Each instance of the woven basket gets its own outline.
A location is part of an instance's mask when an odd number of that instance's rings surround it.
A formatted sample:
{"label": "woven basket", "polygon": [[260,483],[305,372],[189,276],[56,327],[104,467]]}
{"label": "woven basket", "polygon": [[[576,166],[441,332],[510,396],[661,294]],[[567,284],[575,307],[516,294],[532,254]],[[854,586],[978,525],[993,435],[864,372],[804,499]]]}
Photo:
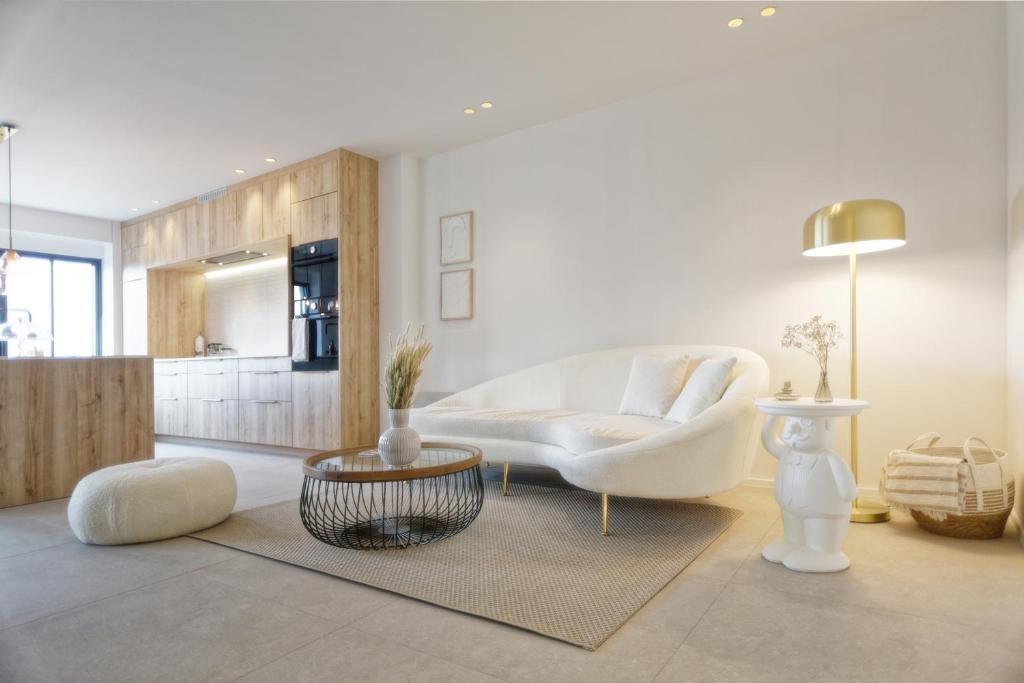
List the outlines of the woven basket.
{"label": "woven basket", "polygon": [[[960,485],[963,501],[961,514],[946,514],[941,520],[923,510],[910,509],[911,515],[923,530],[950,537],[970,539],[989,539],[1001,537],[1014,504],[1015,493],[1013,480],[1005,451],[990,448],[985,442],[976,437],[969,437],[961,447],[933,445],[941,438],[938,434],[930,433],[920,437],[906,449],[916,454],[958,458],[962,458]],[[916,443],[925,438],[931,439],[927,447],[913,447]],[[971,448],[972,441],[979,444],[984,448]]]}

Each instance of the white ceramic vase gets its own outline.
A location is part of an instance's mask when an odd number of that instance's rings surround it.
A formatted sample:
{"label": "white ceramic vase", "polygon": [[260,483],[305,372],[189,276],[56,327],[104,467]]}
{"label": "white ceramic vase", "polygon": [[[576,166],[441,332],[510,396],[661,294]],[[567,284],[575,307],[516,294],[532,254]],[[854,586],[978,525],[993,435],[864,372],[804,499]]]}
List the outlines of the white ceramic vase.
{"label": "white ceramic vase", "polygon": [[409,409],[389,409],[391,427],[381,434],[378,444],[378,449],[381,460],[386,464],[392,467],[398,467],[410,464],[420,456],[421,440],[417,432],[409,426]]}

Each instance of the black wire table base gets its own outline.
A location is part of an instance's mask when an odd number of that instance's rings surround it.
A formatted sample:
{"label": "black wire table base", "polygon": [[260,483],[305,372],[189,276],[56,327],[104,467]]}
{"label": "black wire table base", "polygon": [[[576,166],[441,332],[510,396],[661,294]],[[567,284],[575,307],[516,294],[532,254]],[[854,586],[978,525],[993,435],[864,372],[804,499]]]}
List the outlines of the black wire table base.
{"label": "black wire table base", "polygon": [[304,478],[300,500],[300,514],[303,525],[319,541],[343,548],[369,550],[401,548],[443,540],[465,530],[478,515],[483,503],[483,483],[479,465],[459,471],[431,477],[388,481],[372,481],[354,482],[325,480],[308,476]]}

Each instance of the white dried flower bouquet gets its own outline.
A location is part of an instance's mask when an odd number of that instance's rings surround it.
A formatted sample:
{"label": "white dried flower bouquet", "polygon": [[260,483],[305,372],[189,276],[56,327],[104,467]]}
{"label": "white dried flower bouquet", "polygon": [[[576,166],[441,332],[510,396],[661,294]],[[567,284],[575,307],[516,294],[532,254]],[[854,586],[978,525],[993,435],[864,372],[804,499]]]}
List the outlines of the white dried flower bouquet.
{"label": "white dried flower bouquet", "polygon": [[827,374],[830,351],[838,347],[838,341],[842,337],[837,321],[824,322],[821,315],[817,314],[805,323],[794,325],[786,325],[782,339],[782,347],[802,350],[814,357],[822,373]]}

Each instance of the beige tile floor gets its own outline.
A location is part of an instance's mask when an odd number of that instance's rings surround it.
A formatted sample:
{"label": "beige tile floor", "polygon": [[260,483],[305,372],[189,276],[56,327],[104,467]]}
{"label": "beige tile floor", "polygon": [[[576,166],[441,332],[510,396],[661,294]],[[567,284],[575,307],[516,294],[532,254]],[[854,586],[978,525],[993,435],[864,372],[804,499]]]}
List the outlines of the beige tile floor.
{"label": "beige tile floor", "polygon": [[[1010,534],[994,542],[955,541],[925,534],[903,516],[886,525],[852,526],[846,549],[854,564],[849,571],[833,575],[798,575],[759,559],[758,549],[781,534],[777,510],[767,489],[740,487],[711,501],[743,509],[746,514],[604,645],[592,653],[530,633],[189,538],[119,548],[83,547],[70,534],[65,519],[66,500],[0,510],[0,681],[16,683],[72,681],[565,681],[1024,681],[1024,551]],[[297,458],[160,443],[158,455],[210,455],[229,462],[239,479],[238,510],[294,498],[302,475]]]}

